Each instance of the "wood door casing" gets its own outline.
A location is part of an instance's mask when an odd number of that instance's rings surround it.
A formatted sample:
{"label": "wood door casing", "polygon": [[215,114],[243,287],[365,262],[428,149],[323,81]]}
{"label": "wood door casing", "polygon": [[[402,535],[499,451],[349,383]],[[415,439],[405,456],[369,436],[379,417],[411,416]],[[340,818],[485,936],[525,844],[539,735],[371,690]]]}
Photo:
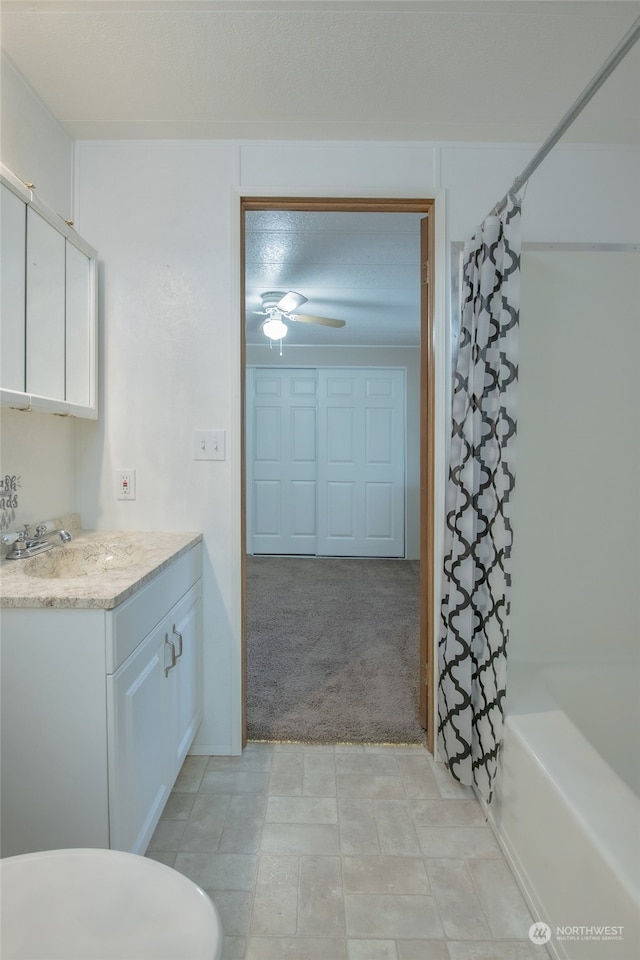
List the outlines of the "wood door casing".
{"label": "wood door casing", "polygon": [[433,313],[434,297],[435,199],[382,198],[288,197],[241,197],[240,252],[241,274],[241,419],[243,434],[241,441],[241,460],[242,636],[241,652],[243,725],[242,742],[246,745],[246,502],[245,481],[246,475],[244,431],[245,413],[245,368],[246,360],[244,279],[245,273],[245,212],[264,210],[322,212],[409,212],[425,214],[421,230],[421,289],[420,308],[421,340],[420,381],[420,614],[419,647],[417,662],[420,678],[420,720],[426,731],[427,748],[433,753],[435,739],[432,719],[434,715],[434,635],[435,571],[434,567],[435,453],[435,361]]}

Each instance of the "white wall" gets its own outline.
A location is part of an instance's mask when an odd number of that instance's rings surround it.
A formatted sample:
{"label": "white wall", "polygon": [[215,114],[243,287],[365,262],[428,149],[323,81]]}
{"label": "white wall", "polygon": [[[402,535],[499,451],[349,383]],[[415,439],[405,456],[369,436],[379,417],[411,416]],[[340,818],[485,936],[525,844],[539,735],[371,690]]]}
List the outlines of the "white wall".
{"label": "white wall", "polygon": [[248,365],[261,366],[373,366],[402,367],[406,369],[406,431],[407,435],[406,454],[406,559],[418,559],[420,552],[420,530],[419,523],[420,511],[419,483],[420,473],[419,455],[420,419],[419,414],[420,392],[420,348],[378,347],[315,347],[285,346],[282,358],[277,350],[255,345],[246,348],[246,360]]}
{"label": "white wall", "polygon": [[[55,416],[23,412],[3,408],[0,414],[0,476],[17,476],[19,481],[17,510],[3,511],[0,523],[1,529],[17,529],[25,523],[63,516],[73,511],[75,500],[75,426],[73,420]],[[67,218],[72,218],[73,142],[3,55],[0,61],[1,116],[0,159],[16,176],[36,184],[37,194],[47,205]]]}
{"label": "white wall", "polygon": [[637,485],[640,474],[640,432],[637,391],[640,350],[640,302],[638,298],[640,252],[573,252],[556,250],[523,253],[520,334],[520,366],[516,488],[514,499],[514,552],[510,655],[513,660],[540,662],[637,656],[640,615],[640,508]]}
{"label": "white wall", "polygon": [[[37,183],[39,196],[50,206],[75,219],[79,232],[99,250],[101,265],[100,419],[98,423],[3,410],[0,472],[21,476],[20,505],[11,525],[80,510],[85,527],[139,529],[196,529],[205,532],[204,594],[206,715],[195,746],[201,752],[229,752],[239,748],[240,684],[240,466],[239,195],[437,197],[437,441],[441,503],[448,387],[446,373],[448,242],[465,239],[532,155],[533,146],[486,144],[167,141],[84,141],[73,150],[68,136],[6,61],[2,65],[2,161],[14,172]],[[637,148],[559,146],[535,175],[525,199],[524,240],[548,242],[627,243],[639,241],[640,197],[636,187]],[[228,431],[228,459],[224,463],[192,461],[192,432],[204,426]],[[539,598],[526,576],[520,578],[514,601],[513,651],[519,653],[523,615]],[[135,503],[114,500],[114,470],[119,467],[136,467],[139,493]],[[519,516],[531,516],[539,504],[538,485],[521,480]],[[561,579],[564,561],[555,551],[548,567]],[[527,537],[536,536],[537,523],[520,539],[523,565]],[[622,616],[637,615],[617,593]]]}
{"label": "white wall", "polygon": [[[205,541],[204,595],[206,716],[194,747],[201,752],[227,752],[238,748],[240,615],[240,320],[239,195],[436,196],[442,212],[442,187],[446,187],[447,240],[463,239],[506,189],[532,152],[526,148],[494,145],[383,144],[84,141],[77,146],[77,219],[80,231],[98,248],[103,265],[103,414],[97,429],[81,424],[78,452],[78,503],[84,517],[95,527],[202,529]],[[535,206],[525,201],[525,240],[575,241],[578,223],[581,242],[628,242],[640,220],[635,199],[638,150],[560,148],[553,165],[539,171]],[[438,455],[444,476],[443,427],[448,388],[444,373],[446,251],[443,224],[440,220],[437,257]],[[228,430],[228,460],[222,464],[192,461],[192,430],[216,426]],[[122,504],[114,499],[113,474],[118,466],[138,469],[138,500]],[[566,189],[557,179],[569,165],[573,179]]]}

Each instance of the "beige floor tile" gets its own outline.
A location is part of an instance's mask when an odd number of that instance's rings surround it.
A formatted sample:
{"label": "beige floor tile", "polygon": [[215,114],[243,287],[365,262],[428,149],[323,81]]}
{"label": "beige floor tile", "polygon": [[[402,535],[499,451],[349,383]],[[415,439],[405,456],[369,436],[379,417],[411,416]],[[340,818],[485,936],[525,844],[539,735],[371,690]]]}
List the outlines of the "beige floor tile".
{"label": "beige floor tile", "polygon": [[366,776],[399,776],[398,757],[391,751],[346,755],[335,755],[336,773],[341,776],[347,775]]}
{"label": "beige floor tile", "polygon": [[269,796],[265,816],[265,822],[270,823],[337,823],[337,803],[334,797],[311,797]]}
{"label": "beige floor tile", "polygon": [[548,960],[550,955],[544,946],[535,945],[529,942],[507,941],[493,941],[473,942],[448,941],[449,960]]}
{"label": "beige floor tile", "polygon": [[176,792],[197,792],[206,769],[209,758],[205,756],[187,756],[184,762],[173,789]]}
{"label": "beige floor tile", "polygon": [[347,941],[347,952],[348,960],[398,960],[398,955],[395,941],[391,940],[355,940],[351,939]]}
{"label": "beige floor tile", "polygon": [[390,895],[359,895],[345,894],[345,907],[348,937],[359,939],[395,939],[399,938],[416,939],[441,939],[444,934],[433,897],[424,896]]}
{"label": "beige floor tile", "polygon": [[256,876],[256,857],[252,855],[181,852],[176,855],[174,867],[202,888],[208,891],[229,890],[240,890],[249,892],[253,890]]}
{"label": "beige floor tile", "polygon": [[250,932],[252,936],[260,936],[281,937],[295,934],[297,927],[299,868],[299,858],[291,856],[280,856],[262,855],[259,860],[254,902],[250,924]]}
{"label": "beige floor tile", "polygon": [[345,940],[340,939],[290,938],[268,938],[250,937],[247,947],[246,960],[347,960]]}
{"label": "beige floor tile", "polygon": [[302,791],[304,796],[336,796],[336,779],[335,754],[321,754],[305,753],[303,757],[303,782]]}
{"label": "beige floor tile", "polygon": [[261,848],[262,853],[302,855],[339,855],[339,837],[337,824],[295,824],[265,823],[262,831]]}
{"label": "beige floor tile", "polygon": [[299,751],[291,752],[279,752],[275,751],[272,763],[268,788],[269,795],[288,796],[297,796],[302,795],[303,774],[304,766],[304,753]]}
{"label": "beige floor tile", "polygon": [[271,765],[273,753],[273,750],[259,750],[255,749],[245,749],[240,756],[217,756],[209,758],[207,766],[207,772],[216,771],[268,771]]}
{"label": "beige floor tile", "polygon": [[233,795],[238,794],[266,794],[269,780],[269,772],[249,770],[247,771],[230,769],[228,770],[215,770],[204,773],[199,789],[200,793]]}
{"label": "beige floor tile", "polygon": [[504,860],[471,860],[467,865],[472,877],[492,935],[498,938],[526,939],[533,919],[521,893],[509,868]]}
{"label": "beige floor tile", "polygon": [[406,797],[415,799],[432,798],[437,799],[441,797],[437,782],[426,757],[421,755],[397,754],[398,767],[404,783]]}
{"label": "beige floor tile", "polygon": [[404,798],[405,794],[401,776],[395,776],[358,774],[343,774],[337,773],[337,793],[339,797],[345,797],[365,799],[370,798]]}
{"label": "beige floor tile", "polygon": [[230,804],[231,798],[227,795],[220,795],[198,794],[195,798],[191,814],[183,833],[180,843],[180,851],[212,852],[217,850]]}
{"label": "beige floor tile", "polygon": [[246,938],[242,937],[234,937],[225,935],[223,941],[222,953],[221,960],[245,960],[246,952]]}
{"label": "beige floor tile", "polygon": [[412,940],[397,940],[398,960],[450,960],[446,942],[442,941]]}
{"label": "beige floor tile", "polygon": [[170,867],[173,867],[175,862],[176,852],[162,851],[152,851],[148,850],[145,855],[147,857]]}
{"label": "beige floor tile", "polygon": [[187,825],[187,821],[183,820],[169,820],[161,819],[158,824],[150,841],[148,848],[148,852],[155,852],[159,851],[170,852],[179,850],[182,837]]}
{"label": "beige floor tile", "polygon": [[423,861],[417,858],[385,856],[343,856],[343,876],[345,893],[364,894],[411,894],[426,895],[430,893],[430,886]]}
{"label": "beige floor tile", "polygon": [[442,797],[446,799],[475,799],[474,793],[471,787],[463,785],[456,781],[449,772],[444,763],[435,761],[430,757],[428,761],[438,785]]}
{"label": "beige floor tile", "polygon": [[452,859],[426,859],[427,870],[447,938],[462,939],[490,939],[491,933],[486,920],[470,874],[464,861]]}
{"label": "beige floor tile", "polygon": [[472,827],[417,826],[416,831],[422,853],[425,857],[466,859],[473,858],[502,858],[502,853],[490,827]]}
{"label": "beige floor tile", "polygon": [[222,960],[541,960],[551,953],[526,939],[532,918],[471,788],[460,786],[422,745],[341,744],[331,745],[249,743],[241,757],[187,757],[146,855],[179,870],[211,894],[219,909],[225,934]]}
{"label": "beige floor tile", "polygon": [[255,854],[259,851],[262,831],[262,821],[243,818],[231,818],[226,821],[223,830],[218,846],[218,852]]}
{"label": "beige floor tile", "polygon": [[485,826],[485,817],[478,802],[474,799],[427,799],[425,800],[409,800],[408,807],[410,814],[417,825],[430,826]]}
{"label": "beige floor tile", "polygon": [[209,893],[218,911],[223,932],[225,936],[243,937],[248,933],[253,901],[253,892],[224,890]]}
{"label": "beige floor tile", "polygon": [[175,791],[171,793],[162,813],[162,819],[188,819],[194,802],[195,793],[180,793]]}
{"label": "beige floor tile", "polygon": [[299,899],[298,912],[298,935],[313,937],[337,937],[344,936],[345,928],[344,907],[340,857],[318,856],[316,857],[301,857],[300,864]]}
{"label": "beige floor tile", "polygon": [[419,849],[415,825],[409,814],[407,801],[401,800],[377,800],[372,802],[380,846],[383,853],[391,855],[414,857]]}
{"label": "beige floor tile", "polygon": [[343,855],[372,854],[381,854],[381,850],[376,823],[374,819],[363,819],[362,821],[350,820],[340,820],[339,826],[340,848]]}
{"label": "beige floor tile", "polygon": [[373,801],[369,799],[341,797],[338,800],[338,813],[340,821],[348,820],[359,821],[366,819],[374,819],[374,812]]}

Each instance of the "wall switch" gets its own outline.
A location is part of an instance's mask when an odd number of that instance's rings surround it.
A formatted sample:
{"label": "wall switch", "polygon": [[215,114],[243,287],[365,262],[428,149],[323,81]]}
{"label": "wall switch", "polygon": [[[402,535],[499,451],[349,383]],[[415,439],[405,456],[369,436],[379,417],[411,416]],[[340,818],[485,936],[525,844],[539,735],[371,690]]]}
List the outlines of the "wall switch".
{"label": "wall switch", "polygon": [[225,430],[196,430],[194,433],[194,460],[225,460],[226,434]]}
{"label": "wall switch", "polygon": [[135,469],[116,470],[116,499],[121,500],[136,500],[136,473]]}

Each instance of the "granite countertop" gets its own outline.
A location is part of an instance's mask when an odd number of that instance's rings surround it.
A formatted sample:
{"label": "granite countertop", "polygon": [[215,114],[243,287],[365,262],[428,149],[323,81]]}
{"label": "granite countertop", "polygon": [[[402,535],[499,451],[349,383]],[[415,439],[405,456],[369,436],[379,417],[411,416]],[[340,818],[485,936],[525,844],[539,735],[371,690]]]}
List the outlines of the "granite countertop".
{"label": "granite countertop", "polygon": [[73,533],[73,541],[63,545],[57,536],[51,539],[56,544],[51,550],[32,558],[15,560],[3,560],[0,566],[0,607],[113,609],[161,572],[167,566],[202,540],[202,534],[193,532],[156,532],[90,531],[78,530],[71,516],[54,523]]}

